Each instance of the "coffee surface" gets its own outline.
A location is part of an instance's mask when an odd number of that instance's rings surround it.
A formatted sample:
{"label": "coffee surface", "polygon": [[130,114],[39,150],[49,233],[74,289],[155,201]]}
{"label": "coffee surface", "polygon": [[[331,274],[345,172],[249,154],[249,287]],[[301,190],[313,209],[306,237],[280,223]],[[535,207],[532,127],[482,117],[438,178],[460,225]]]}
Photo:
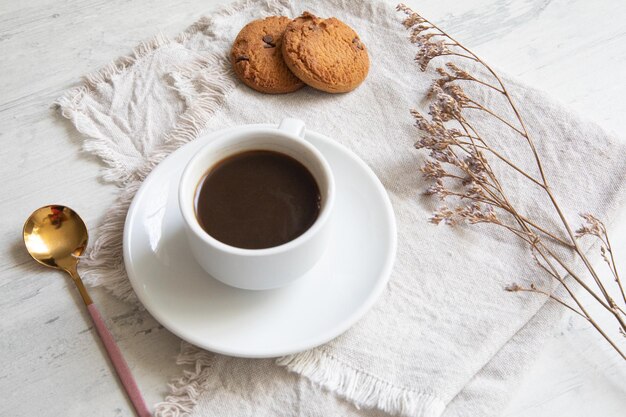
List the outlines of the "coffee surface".
{"label": "coffee surface", "polygon": [[302,234],[315,222],[320,210],[321,197],[318,185],[310,172],[298,161],[282,153],[262,150],[254,150],[233,155],[221,161],[208,171],[200,182],[196,191],[196,215],[202,228],[215,239],[232,246],[249,249],[259,249],[273,247],[289,242]]}

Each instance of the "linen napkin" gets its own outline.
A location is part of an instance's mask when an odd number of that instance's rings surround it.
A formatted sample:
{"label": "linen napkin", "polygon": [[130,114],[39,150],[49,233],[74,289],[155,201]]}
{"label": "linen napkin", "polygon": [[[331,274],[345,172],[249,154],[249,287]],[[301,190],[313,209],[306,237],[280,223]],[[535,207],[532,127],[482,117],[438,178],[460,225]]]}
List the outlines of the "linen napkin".
{"label": "linen napkin", "polygon": [[[503,288],[513,282],[551,284],[534,266],[528,249],[493,227],[461,228],[438,227],[426,221],[436,204],[420,195],[426,185],[418,172],[424,156],[412,147],[419,135],[408,109],[416,108],[426,112],[424,99],[434,74],[432,70],[422,74],[413,59],[416,52],[392,4],[376,2],[267,0],[235,2],[198,21],[172,41],[161,35],[94,74],[58,100],[62,112],[85,136],[84,149],[100,156],[106,165],[103,177],[121,186],[120,199],[105,217],[85,268],[90,285],[103,285],[125,301],[136,302],[124,271],[121,255],[124,216],[135,191],[152,168],[176,148],[206,132],[245,123],[278,122],[283,116],[304,119],[308,128],[325,134],[355,151],[374,170],[389,193],[398,222],[398,254],[388,288],[373,309],[348,332],[319,348],[275,360],[245,360],[210,354],[183,342],[178,362],[192,367],[171,385],[172,395],[157,407],[157,416],[208,415],[251,416],[376,416],[389,414],[426,417],[496,415],[502,408],[521,374],[541,347],[541,341],[557,322],[561,310],[541,297],[506,293]],[[362,86],[349,94],[331,95],[308,88],[286,95],[264,95],[247,88],[233,76],[226,56],[237,33],[250,20],[276,14],[294,17],[306,10],[323,17],[336,16],[354,28],[370,50],[371,72]],[[578,212],[589,211],[606,220],[622,202],[626,185],[625,146],[593,124],[576,117],[538,92],[509,79],[505,79],[536,141],[548,175],[567,216],[575,223]],[[548,224],[555,216],[524,181],[512,175],[505,175],[506,186],[518,201],[531,201],[525,209]],[[501,136],[502,151],[512,158],[525,159],[529,156],[524,144],[509,137],[499,123],[477,116],[475,121],[482,131]],[[505,112],[502,101],[488,92],[475,90],[482,103]]]}

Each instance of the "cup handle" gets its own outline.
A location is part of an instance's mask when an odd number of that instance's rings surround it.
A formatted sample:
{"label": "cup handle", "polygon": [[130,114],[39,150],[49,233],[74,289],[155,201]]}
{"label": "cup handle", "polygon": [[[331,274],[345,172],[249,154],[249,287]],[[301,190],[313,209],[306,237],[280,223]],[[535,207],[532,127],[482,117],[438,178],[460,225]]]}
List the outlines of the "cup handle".
{"label": "cup handle", "polygon": [[304,139],[305,127],[305,123],[301,120],[293,118],[284,118],[280,123],[278,129],[299,137]]}

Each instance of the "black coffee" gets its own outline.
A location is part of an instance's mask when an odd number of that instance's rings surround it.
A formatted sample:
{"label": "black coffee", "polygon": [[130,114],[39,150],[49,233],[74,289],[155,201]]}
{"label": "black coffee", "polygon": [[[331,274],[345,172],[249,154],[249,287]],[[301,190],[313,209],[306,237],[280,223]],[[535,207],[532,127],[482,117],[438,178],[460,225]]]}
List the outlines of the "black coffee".
{"label": "black coffee", "polygon": [[243,152],[229,157],[216,164],[203,178],[197,187],[195,205],[197,218],[205,231],[217,240],[232,246],[249,249],[259,249],[277,246],[293,240],[305,232],[315,221],[319,214],[321,199],[319,188],[311,173],[298,161],[284,154],[272,151],[256,150]]}

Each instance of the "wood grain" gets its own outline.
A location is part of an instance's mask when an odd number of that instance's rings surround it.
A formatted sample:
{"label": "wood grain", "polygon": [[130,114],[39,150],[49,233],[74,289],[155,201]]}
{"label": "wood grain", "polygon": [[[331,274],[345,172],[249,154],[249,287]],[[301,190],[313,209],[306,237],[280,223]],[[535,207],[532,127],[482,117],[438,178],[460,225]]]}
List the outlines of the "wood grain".
{"label": "wood grain", "polygon": [[[159,32],[174,35],[220,2],[191,0],[179,1],[154,0],[149,4],[123,0],[35,0],[28,2],[2,2],[0,8],[0,162],[1,189],[0,198],[0,312],[0,415],[14,417],[39,416],[132,416],[132,412],[106,360],[77,294],[65,275],[39,267],[29,259],[21,244],[21,223],[36,207],[54,202],[72,206],[82,215],[92,231],[114,198],[117,189],[98,180],[99,161],[81,152],[79,135],[50,108],[53,101],[83,75],[130,51],[133,46]],[[458,37],[496,67],[550,93],[584,115],[617,132],[626,132],[626,84],[622,78],[626,72],[626,2],[615,0],[468,0],[464,1],[442,0],[429,2],[406,1]],[[547,346],[506,412],[506,416],[621,416],[626,406],[623,384],[624,373],[592,331],[575,319],[568,319],[561,334],[548,341]],[[97,290],[91,291],[150,404],[162,400],[167,381],[181,372],[173,362],[180,342],[149,316]],[[626,255],[626,236],[616,244],[618,251]],[[616,226],[616,235],[625,236],[626,220]]]}

